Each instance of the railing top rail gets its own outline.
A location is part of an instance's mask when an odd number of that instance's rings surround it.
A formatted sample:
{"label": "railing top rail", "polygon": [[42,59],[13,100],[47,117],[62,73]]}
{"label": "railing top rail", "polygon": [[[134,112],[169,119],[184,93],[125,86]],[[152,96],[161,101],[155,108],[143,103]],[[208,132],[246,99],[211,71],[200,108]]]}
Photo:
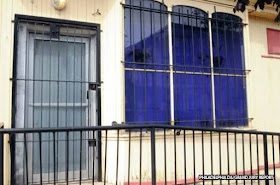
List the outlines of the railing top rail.
{"label": "railing top rail", "polygon": [[121,125],[105,126],[95,126],[73,127],[64,127],[56,128],[58,127],[40,128],[18,128],[2,129],[0,130],[0,134],[7,134],[28,133],[49,132],[67,132],[92,131],[113,130],[123,130],[127,129],[129,130],[146,129],[150,130],[159,129],[168,129],[196,131],[215,132],[229,133],[246,134],[257,134],[264,135],[262,134],[271,135],[280,135],[280,132],[271,132],[263,131],[247,130],[235,129],[213,128],[193,127],[183,126],[161,125],[131,125],[119,124]]}

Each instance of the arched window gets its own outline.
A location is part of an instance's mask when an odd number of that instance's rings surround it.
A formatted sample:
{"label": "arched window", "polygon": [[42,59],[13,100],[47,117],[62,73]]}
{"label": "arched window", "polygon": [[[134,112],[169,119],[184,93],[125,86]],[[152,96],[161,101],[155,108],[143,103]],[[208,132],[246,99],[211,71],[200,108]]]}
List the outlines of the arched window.
{"label": "arched window", "polygon": [[164,124],[167,124],[170,120],[170,86],[169,75],[167,71],[169,68],[168,31],[168,16],[165,12],[167,11],[167,7],[159,2],[148,0],[126,0],[125,13],[125,65],[125,92],[126,122],[139,124],[149,122]]}
{"label": "arched window", "polygon": [[234,15],[219,12],[212,14],[212,34],[213,60],[214,72],[215,76],[214,80],[215,88],[215,105],[216,109],[215,112],[217,121],[216,124],[217,127],[244,126],[248,125],[247,114],[246,82],[245,60],[244,53],[243,28],[242,19]]}
{"label": "arched window", "polygon": [[174,6],[172,14],[172,36],[173,46],[174,92],[174,108],[175,122],[179,125],[183,125],[205,127],[213,127],[211,84],[211,72],[209,34],[208,14],[205,12],[197,8],[185,6]]}

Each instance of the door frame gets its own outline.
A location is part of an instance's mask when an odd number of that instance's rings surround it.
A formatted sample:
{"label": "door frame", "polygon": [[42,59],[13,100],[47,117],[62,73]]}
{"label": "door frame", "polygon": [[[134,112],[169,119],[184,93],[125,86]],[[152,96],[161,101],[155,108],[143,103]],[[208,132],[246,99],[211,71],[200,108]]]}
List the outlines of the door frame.
{"label": "door frame", "polygon": [[[101,87],[100,89],[101,80],[100,49],[100,41],[101,39],[100,34],[101,30],[100,28],[100,24],[84,22],[67,20],[42,17],[33,16],[16,14],[14,21],[14,30],[13,63],[13,69],[11,81],[12,81],[12,98],[11,127],[15,129],[16,123],[15,124],[16,116],[16,107],[17,109],[16,100],[16,96],[17,88],[16,90],[17,84],[16,86],[17,79],[16,81],[17,75],[18,47],[18,35],[19,23],[20,21],[33,22],[45,22],[49,24],[51,23],[58,24],[65,24],[69,25],[76,26],[88,27],[96,31],[96,60],[95,58],[96,64],[96,82],[100,86],[96,89],[97,97],[97,125],[101,127]],[[16,181],[13,175],[15,172],[15,139],[14,135],[9,139],[11,140],[10,144],[11,154],[11,184],[15,184]],[[101,133],[98,132],[97,137],[97,148],[98,162],[97,166],[98,171],[97,180],[101,181],[102,176],[101,147]]]}

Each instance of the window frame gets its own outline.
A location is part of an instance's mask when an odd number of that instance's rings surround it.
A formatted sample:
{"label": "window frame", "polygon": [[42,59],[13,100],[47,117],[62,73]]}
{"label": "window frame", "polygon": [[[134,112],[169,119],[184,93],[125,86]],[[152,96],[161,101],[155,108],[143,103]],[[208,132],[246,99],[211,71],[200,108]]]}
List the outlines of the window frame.
{"label": "window frame", "polygon": [[[125,59],[125,38],[123,38],[123,42],[124,40],[123,46],[124,44],[123,51],[123,56],[124,60],[122,61],[123,65],[123,82],[124,86],[123,93],[124,100],[123,113],[123,120],[127,120],[126,119],[126,103],[125,99],[126,99],[125,93],[126,89],[126,82],[125,73],[128,71],[139,72],[143,72],[145,76],[146,79],[147,73],[153,73],[155,74],[160,73],[165,74],[170,76],[170,70],[168,69],[170,64],[169,40],[164,38],[164,41],[166,45],[166,50],[164,53],[167,55],[162,57],[164,62],[163,64],[154,62],[150,63],[144,64],[145,67],[138,67],[140,68],[135,67],[135,66],[139,65],[136,61],[134,62],[126,62]],[[149,1],[152,2],[159,3],[160,9],[153,9],[151,10],[164,11],[168,11],[168,7],[164,4],[158,1]],[[170,123],[172,113],[169,108],[166,112],[170,112],[168,116],[169,120],[163,121],[150,121],[155,124],[168,123]],[[128,5],[122,4],[130,8],[129,10],[136,11],[134,10],[139,11],[136,7],[141,7],[139,6],[136,6],[132,4],[134,3]],[[160,31],[163,31],[162,35],[163,34],[167,33],[169,36],[169,32],[165,30],[165,26],[163,22]],[[167,85],[168,90],[167,95],[171,96],[170,87],[170,77],[169,79],[169,88]],[[125,24],[123,26],[124,31],[122,36],[124,37],[126,35],[125,32]],[[166,25],[169,30],[168,17],[168,15],[166,21],[167,21]],[[133,124],[136,122],[126,122],[124,121],[125,123],[129,124]],[[159,65],[163,65],[163,69],[159,69],[156,67],[162,67]],[[149,65],[156,66],[153,68],[149,68]],[[143,9],[151,9],[146,7],[142,6]],[[133,66],[133,67],[126,67],[127,64]],[[170,105],[171,103],[169,98],[169,102],[165,102]],[[159,14],[162,18],[163,14],[160,13]],[[131,44],[135,47],[136,43]],[[151,11],[147,11],[153,13],[158,13]],[[164,9],[166,10],[162,10],[162,7],[166,8]],[[143,124],[145,122],[139,122],[140,124],[142,123]],[[133,37],[133,42],[135,42],[134,38]],[[125,19],[123,19],[124,23],[125,23]],[[147,39],[143,39],[145,43],[145,41]],[[155,31],[153,27],[152,29],[154,31]],[[125,13],[124,11],[124,15],[125,17]],[[167,59],[164,57],[168,57]],[[133,0],[130,1],[133,2]],[[125,12],[125,7],[124,10]],[[141,14],[141,9],[140,12]],[[166,59],[166,64],[165,62]]]}
{"label": "window frame", "polygon": [[[273,47],[275,44],[276,43],[271,41],[270,37],[272,36],[269,36],[269,32],[277,32],[279,34],[279,38],[280,36],[280,30],[275,29],[271,28],[267,28],[266,30],[267,34],[267,50],[268,54],[273,55],[280,55],[280,50],[280,46],[279,44],[279,49],[278,49],[279,51],[273,52],[275,51],[271,51],[272,49],[271,47],[272,43],[273,43]],[[278,39],[280,40],[280,38]]]}

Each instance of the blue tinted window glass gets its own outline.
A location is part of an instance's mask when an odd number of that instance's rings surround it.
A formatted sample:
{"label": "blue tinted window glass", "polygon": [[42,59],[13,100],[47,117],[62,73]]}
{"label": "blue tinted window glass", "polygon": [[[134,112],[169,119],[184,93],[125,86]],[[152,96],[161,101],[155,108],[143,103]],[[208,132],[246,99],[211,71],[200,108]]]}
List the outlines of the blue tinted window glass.
{"label": "blue tinted window glass", "polygon": [[166,13],[162,13],[153,11],[154,9],[159,10],[165,11],[167,10],[166,6],[160,3],[155,1],[145,0],[127,0],[126,3],[128,5],[142,7],[146,10],[142,10],[130,8],[125,8],[125,60],[126,64],[124,65],[128,68],[155,69],[169,69],[168,31],[168,16]]}
{"label": "blue tinted window glass", "polygon": [[246,86],[246,82],[244,77],[228,76],[215,76],[215,108],[217,123],[216,121],[216,126],[219,127],[245,126],[248,125],[247,117]]}
{"label": "blue tinted window glass", "polygon": [[245,60],[244,53],[243,30],[242,19],[234,15],[223,13],[214,13],[212,21],[213,59],[214,72],[216,73],[214,82],[215,84],[215,112],[217,121],[216,124],[217,127],[227,127],[244,126],[248,125],[247,114],[246,82]]}
{"label": "blue tinted window glass", "polygon": [[175,70],[186,71],[206,72],[210,72],[210,58],[209,35],[208,16],[206,12],[196,8],[184,6],[176,6],[172,8],[174,13],[172,16],[172,27],[173,53],[173,62]]}
{"label": "blue tinted window glass", "polygon": [[178,74],[174,74],[174,102],[175,116],[175,120],[178,125],[194,126],[203,127],[213,127],[212,119],[213,121],[212,114],[212,109],[211,76],[209,75],[200,75]]}
{"label": "blue tinted window glass", "polygon": [[126,122],[132,124],[144,124],[148,123],[159,124],[169,124],[170,118],[170,98],[169,73],[144,72],[140,71],[133,71],[127,70],[125,73],[125,87],[126,85],[125,94]]}
{"label": "blue tinted window glass", "polygon": [[216,73],[244,74],[245,74],[244,55],[243,29],[242,20],[238,17],[234,15],[223,13],[215,13],[211,16],[213,17],[212,22],[212,31],[213,59],[213,63]]}

